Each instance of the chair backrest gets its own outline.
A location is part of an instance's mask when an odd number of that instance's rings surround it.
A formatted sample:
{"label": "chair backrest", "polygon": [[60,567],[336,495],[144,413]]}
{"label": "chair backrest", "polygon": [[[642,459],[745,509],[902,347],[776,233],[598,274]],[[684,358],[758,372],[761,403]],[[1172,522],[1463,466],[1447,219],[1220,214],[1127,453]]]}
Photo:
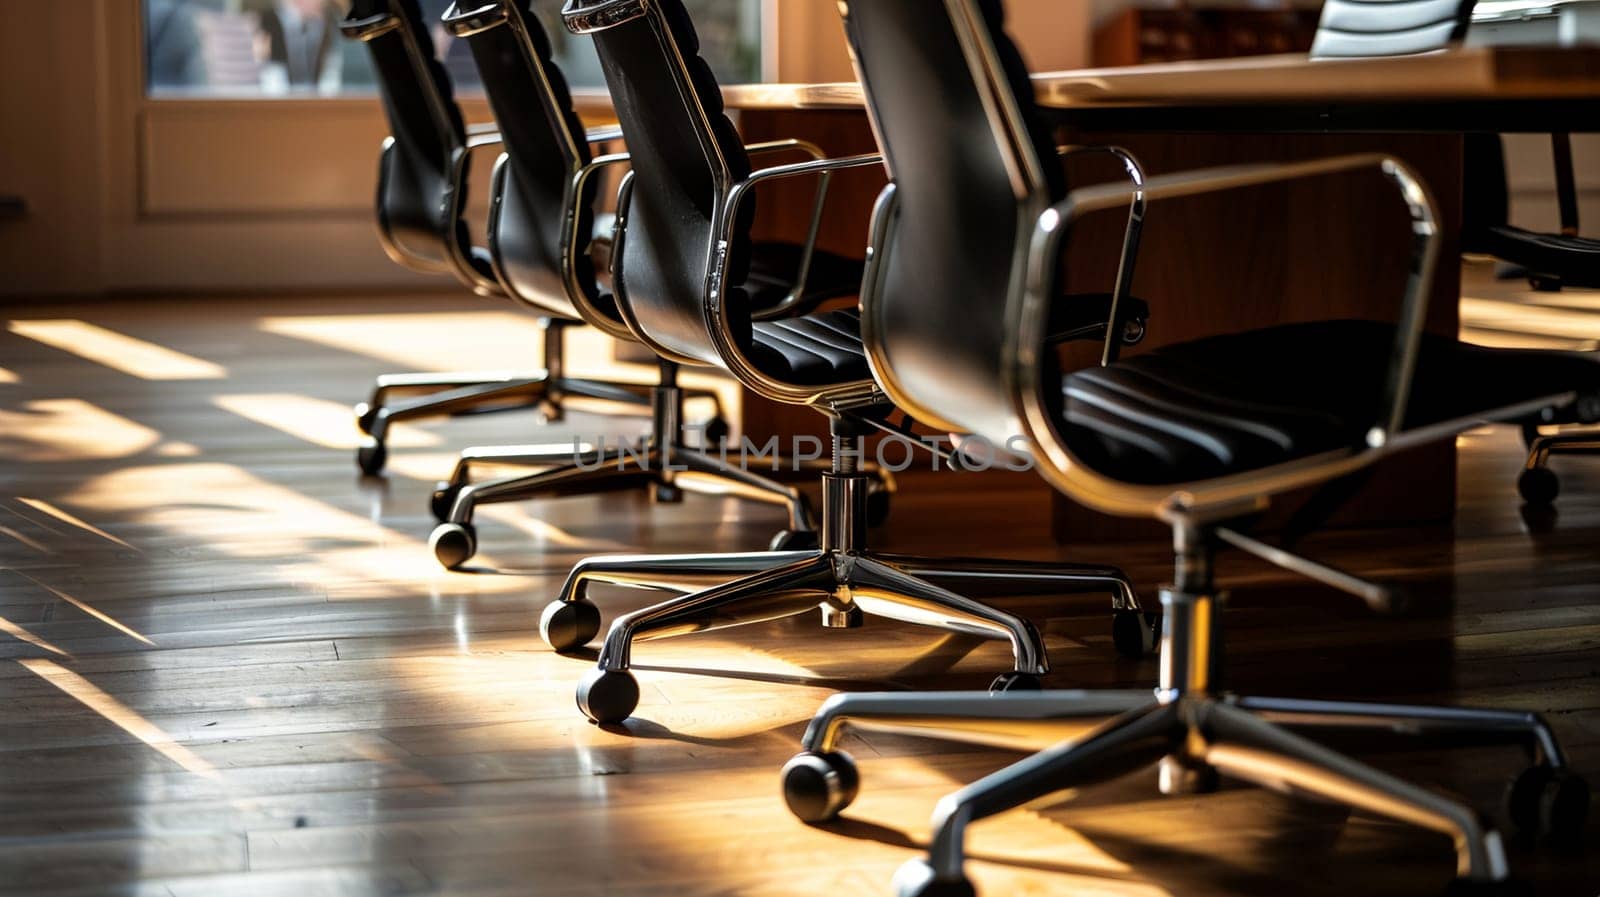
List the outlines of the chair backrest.
{"label": "chair backrest", "polygon": [[862,293],[863,330],[877,378],[897,405],[931,424],[993,437],[1020,433],[1006,361],[1007,337],[1024,278],[1028,245],[1037,217],[1067,189],[1047,127],[1037,114],[1025,65],[1004,31],[999,0],[847,0],[841,4],[854,62],[892,181],[874,224],[875,251]]}
{"label": "chair backrest", "polygon": [[380,234],[391,257],[405,266],[436,273],[453,271],[451,239],[459,246],[468,245],[465,222],[451,219],[454,157],[465,147],[465,128],[447,74],[435,59],[431,34],[417,0],[353,0],[351,11],[341,27],[347,37],[364,41],[372,60],[391,132],[381,164],[377,201]]}
{"label": "chair backrest", "polygon": [[1315,58],[1365,57],[1413,54],[1440,50],[1460,41],[1469,25],[1474,0],[1325,0],[1311,52]]}
{"label": "chair backrest", "polygon": [[[632,157],[632,182],[625,239],[616,250],[614,289],[630,323],[645,344],[669,359],[689,364],[720,365],[707,314],[708,274],[713,252],[728,252],[728,285],[716,299],[727,307],[727,319],[734,327],[750,326],[742,285],[748,275],[748,225],[735,228],[734,246],[718,247],[712,233],[721,226],[723,202],[730,185],[750,174],[750,161],[735,128],[724,114],[720,91],[710,68],[698,54],[698,42],[692,22],[680,0],[569,0],[562,14],[570,31],[592,35],[618,118]],[[754,213],[754,203],[745,203],[740,216],[746,223]]]}
{"label": "chair backrest", "polygon": [[[590,317],[578,310],[577,303],[592,311],[600,304],[600,292],[588,248],[593,226],[596,179],[590,179],[582,196],[567,197],[574,177],[591,159],[590,147],[563,74],[553,60],[550,40],[532,8],[532,0],[459,0],[444,15],[445,24],[468,43],[507,152],[497,179],[488,246],[497,272],[514,297],[566,317]],[[570,241],[577,241],[570,281],[565,267]]]}

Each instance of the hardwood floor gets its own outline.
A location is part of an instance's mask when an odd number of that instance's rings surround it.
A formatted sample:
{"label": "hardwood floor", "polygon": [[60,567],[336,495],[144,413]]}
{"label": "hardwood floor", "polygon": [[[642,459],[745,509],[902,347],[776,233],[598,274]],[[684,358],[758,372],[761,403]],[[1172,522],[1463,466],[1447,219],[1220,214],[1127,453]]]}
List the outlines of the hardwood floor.
{"label": "hardwood floor", "polygon": [[[347,409],[383,370],[511,367],[535,363],[533,321],[490,304],[428,297],[174,300],[9,307],[0,341],[0,775],[0,895],[294,895],[886,895],[893,870],[920,849],[937,798],[1018,755],[889,735],[853,736],[864,790],[844,822],[823,830],[796,823],[778,797],[777,772],[818,703],[836,689],[980,687],[1009,663],[1005,649],[884,622],[835,633],[807,618],[645,644],[636,652],[645,695],[636,718],[610,731],[588,724],[573,705],[573,686],[592,659],[554,656],[536,636],[537,614],[574,560],[594,552],[758,549],[784,521],[777,510],[697,497],[662,507],[629,493],[494,507],[481,512],[482,552],[470,572],[444,573],[427,552],[427,494],[462,446],[638,431],[641,422],[581,414],[543,429],[524,411],[401,427],[387,480],[358,478]],[[1554,519],[1525,521],[1512,483],[1522,460],[1517,434],[1496,428],[1461,439],[1460,514],[1451,530],[1341,531],[1313,537],[1306,550],[1368,575],[1401,578],[1425,598],[1421,612],[1379,620],[1348,599],[1232,553],[1225,558],[1232,686],[1251,693],[1459,703],[1546,712],[1581,773],[1600,776],[1600,461],[1559,460],[1564,489]],[[986,895],[1411,895],[1436,893],[1454,869],[1446,838],[1238,787],[1200,798],[1162,799],[1148,772],[1010,814],[972,829],[970,870]],[[879,546],[892,550],[1043,558],[1073,554],[1050,541],[1048,503],[1006,501],[1029,482],[1006,474],[951,490],[941,474],[907,477]],[[1155,665],[1114,659],[1104,597],[997,599],[1040,620],[1053,652],[1052,686],[1147,686]],[[1468,332],[1595,344],[1600,323],[1581,293],[1529,297],[1469,275]],[[1362,758],[1492,808],[1521,758],[1512,750],[1361,753]],[[1545,896],[1600,893],[1600,857],[1513,844],[1513,867]],[[1089,547],[1079,555],[1122,564],[1148,595],[1166,577],[1167,547],[1156,543]],[[608,618],[651,597],[614,589],[596,594]],[[593,343],[574,347],[577,364],[598,357]]]}

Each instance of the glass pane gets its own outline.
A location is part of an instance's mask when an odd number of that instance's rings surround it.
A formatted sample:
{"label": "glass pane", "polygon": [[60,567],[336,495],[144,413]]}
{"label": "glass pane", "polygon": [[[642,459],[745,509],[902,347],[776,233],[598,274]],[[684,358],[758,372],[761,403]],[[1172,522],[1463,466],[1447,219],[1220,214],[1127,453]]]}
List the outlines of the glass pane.
{"label": "glass pane", "polygon": [[[360,42],[345,40],[337,29],[346,4],[332,0],[144,0],[148,92],[155,97],[229,97],[328,96],[372,94],[376,89],[368,57]],[[703,54],[724,84],[759,81],[761,70],[761,0],[685,0],[699,31]],[[570,83],[579,87],[603,87],[603,79],[590,40],[567,33],[560,25],[561,0],[536,0],[535,7],[551,38],[558,61]],[[459,92],[471,94],[481,87],[466,44],[436,26],[433,30],[436,49],[450,73]],[[425,17],[437,23],[451,0],[420,0]]]}

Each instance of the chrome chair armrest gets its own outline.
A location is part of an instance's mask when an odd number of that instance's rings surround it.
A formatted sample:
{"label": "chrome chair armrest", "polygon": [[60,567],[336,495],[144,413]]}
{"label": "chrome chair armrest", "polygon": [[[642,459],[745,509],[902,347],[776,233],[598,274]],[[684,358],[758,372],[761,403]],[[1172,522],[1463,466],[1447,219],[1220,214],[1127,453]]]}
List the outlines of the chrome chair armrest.
{"label": "chrome chair armrest", "polygon": [[1407,207],[1412,224],[1413,239],[1409,272],[1380,405],[1380,416],[1365,438],[1369,449],[1384,447],[1402,427],[1439,249],[1435,204],[1422,179],[1403,161],[1383,154],[1354,154],[1300,162],[1217,167],[1146,179],[1143,185],[1131,188],[1107,184],[1076,190],[1040,216],[1033,237],[1023,317],[1023,345],[1033,344],[1054,290],[1062,241],[1077,221],[1086,215],[1130,202],[1140,193],[1147,202],[1317,177],[1376,167],[1396,188]]}
{"label": "chrome chair armrest", "polygon": [[[609,272],[614,279],[618,276],[617,264],[620,264],[623,244],[625,240],[635,175],[631,169],[619,179],[612,235],[612,251]],[[626,304],[619,302],[619,310]]]}
{"label": "chrome chair armrest", "polygon": [[1102,352],[1101,363],[1104,367],[1116,361],[1123,343],[1124,321],[1136,265],[1145,214],[1146,202],[1142,188],[1146,178],[1144,169],[1135,156],[1124,148],[1112,145],[1063,145],[1056,148],[1059,157],[1090,154],[1107,154],[1119,160],[1132,186],[1132,191],[1124,239],[1113,288]]}
{"label": "chrome chair armrest", "polygon": [[607,143],[624,139],[624,135],[619,124],[610,124],[586,129],[586,139],[589,144]]}
{"label": "chrome chair armrest", "polygon": [[[576,171],[570,179],[564,199],[565,217],[562,236],[562,270],[570,300],[586,321],[614,338],[634,339],[629,332],[616,324],[589,301],[587,292],[577,279],[579,255],[590,252],[593,234],[580,232],[579,202],[592,178],[609,168],[630,163],[631,157],[627,151],[596,156]],[[612,235],[612,252],[609,265],[614,269],[620,254],[621,233],[624,226],[623,201],[619,192],[619,205]]]}
{"label": "chrome chair armrest", "polygon": [[[597,174],[613,166],[631,163],[631,156],[627,151],[596,156],[578,170],[571,179],[564,205],[566,209],[564,265],[570,267],[575,257],[575,253],[587,250],[589,235],[577,233],[578,216],[577,199],[582,196],[590,180]],[[621,195],[619,190],[619,205],[613,238],[614,243],[624,222]],[[601,142],[609,137],[590,137],[591,142]],[[617,128],[616,134],[619,138],[621,133]]]}
{"label": "chrome chair armrest", "polygon": [[[723,212],[721,246],[731,245],[738,219],[738,211],[748,193],[760,183],[815,174],[819,180],[795,283],[787,296],[756,316],[756,320],[768,320],[782,317],[802,299],[813,256],[831,177],[833,172],[883,163],[883,156],[877,152],[831,159],[819,156],[807,161],[758,169],[730,189]],[[719,296],[726,262],[726,252],[718,252],[715,291]],[[821,151],[802,141],[774,141],[786,146],[773,146],[772,150],[800,148]]]}
{"label": "chrome chair armrest", "polygon": [[[737,237],[738,210],[747,194],[760,183],[807,175],[816,175],[824,180],[803,251],[799,280],[789,295],[775,305],[772,315],[780,314],[797,304],[802,294],[819,227],[821,209],[826,197],[826,181],[835,171],[881,164],[882,154],[873,153],[830,159],[817,159],[756,170],[729,189],[712,225],[713,251],[708,265],[704,302],[711,336],[726,367],[736,378],[767,398],[790,403],[813,403],[825,400],[835,407],[871,404],[882,399],[874,384],[869,380],[825,388],[801,387],[776,381],[757,368],[745,357],[726,322],[727,310],[723,301],[729,260],[727,251]],[[619,220],[625,212],[619,207]]]}
{"label": "chrome chair armrest", "polygon": [[469,137],[479,135],[498,134],[500,129],[497,122],[489,121],[491,122],[483,122],[473,123],[466,125],[465,132]]}
{"label": "chrome chair armrest", "polygon": [[805,153],[813,159],[826,159],[826,153],[817,145],[808,141],[794,138],[788,138],[754,143],[745,145],[746,153],[751,156],[764,155],[787,151],[792,151]]}
{"label": "chrome chair armrest", "polygon": [[[446,204],[447,221],[460,222],[464,216],[469,199],[467,193],[466,174],[471,155],[477,149],[499,145],[503,142],[498,129],[469,134],[464,144],[453,152],[451,159],[450,186]],[[452,234],[445,237],[451,258],[451,266],[458,279],[476,294],[482,296],[500,296],[506,293],[497,279],[485,276],[471,263],[475,247],[469,239],[463,240]]]}

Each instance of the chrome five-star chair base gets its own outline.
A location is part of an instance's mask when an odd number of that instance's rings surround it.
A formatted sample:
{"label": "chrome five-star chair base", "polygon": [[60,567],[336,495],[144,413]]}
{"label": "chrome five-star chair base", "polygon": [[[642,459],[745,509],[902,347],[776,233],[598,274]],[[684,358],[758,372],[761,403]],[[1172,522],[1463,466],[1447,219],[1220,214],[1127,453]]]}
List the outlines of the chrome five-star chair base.
{"label": "chrome five-star chair base", "polygon": [[969,742],[1028,748],[1055,744],[946,796],[935,810],[928,858],[909,861],[895,878],[898,897],[974,894],[963,870],[965,829],[972,823],[1063,791],[1102,782],[1156,764],[1160,791],[1170,795],[1210,791],[1225,776],[1281,792],[1335,803],[1447,834],[1456,845],[1456,881],[1450,893],[1512,894],[1501,837],[1474,809],[1339,754],[1298,734],[1296,730],[1411,737],[1419,744],[1450,745],[1518,744],[1526,748],[1532,761],[1508,790],[1509,815],[1518,828],[1557,839],[1574,839],[1582,832],[1589,803],[1588,786],[1569,770],[1552,732],[1537,713],[1246,697],[1220,690],[1222,596],[1215,592],[1210,569],[1214,533],[1179,528],[1176,585],[1161,592],[1164,609],[1159,688],[1152,692],[1051,691],[997,696],[977,693],[853,694],[835,696],[819,712],[804,735],[803,750],[783,768],[783,791],[796,816],[814,824],[834,819],[854,799],[860,782],[854,763],[836,748],[846,727],[915,732]]}
{"label": "chrome five-star chair base", "polygon": [[[440,372],[395,373],[378,376],[369,401],[355,405],[356,424],[365,437],[357,450],[357,464],[365,475],[378,475],[386,466],[388,428],[396,421],[538,407],[545,422],[562,420],[567,398],[582,398],[630,406],[629,413],[644,415],[650,407],[650,385],[571,377],[564,375],[564,330],[577,323],[560,319],[540,319],[544,331],[543,368],[535,370],[513,371]],[[549,464],[509,447],[496,450],[473,450],[480,459],[491,457],[497,464]],[[709,433],[724,428],[719,401],[715,418],[707,427]],[[692,397],[717,398],[714,392],[695,392]]]}
{"label": "chrome five-star chair base", "polygon": [[576,695],[579,708],[594,721],[611,724],[627,718],[637,706],[640,691],[629,669],[632,642],[742,625],[819,611],[825,628],[853,628],[872,615],[1010,642],[1015,667],[990,686],[997,691],[1036,689],[1048,666],[1042,637],[1028,621],[935,584],[1005,584],[1054,593],[1110,591],[1114,608],[1113,633],[1119,650],[1136,656],[1153,645],[1154,618],[1142,610],[1128,577],[1115,567],[1043,562],[914,557],[871,552],[865,548],[870,478],[854,468],[853,459],[836,453],[832,470],[823,474],[823,527],[820,547],[808,550],[665,556],[616,556],[585,559],[572,570],[559,598],[544,609],[540,632],[555,651],[568,652],[588,643],[599,631],[600,613],[585,595],[590,582],[682,591],[711,586],[617,618],[609,629],[596,667],[584,679]]}
{"label": "chrome five-star chair base", "polygon": [[[429,540],[436,559],[447,569],[457,569],[477,553],[477,537],[473,519],[478,505],[633,489],[649,488],[655,502],[680,502],[684,491],[741,498],[786,507],[789,526],[772,539],[772,549],[810,548],[819,544],[808,499],[802,491],[746,469],[710,451],[686,445],[681,421],[684,394],[676,382],[677,366],[663,361],[660,384],[650,388],[651,434],[643,445],[539,447],[511,447],[504,449],[468,449],[449,481],[441,482],[432,499],[435,514],[442,519]],[[472,461],[552,466],[537,473],[474,484],[467,481]],[[872,472],[879,516],[887,512],[887,497],[893,483],[886,473]],[[722,428],[707,427],[708,441]],[[528,448],[540,451],[521,453]]]}

